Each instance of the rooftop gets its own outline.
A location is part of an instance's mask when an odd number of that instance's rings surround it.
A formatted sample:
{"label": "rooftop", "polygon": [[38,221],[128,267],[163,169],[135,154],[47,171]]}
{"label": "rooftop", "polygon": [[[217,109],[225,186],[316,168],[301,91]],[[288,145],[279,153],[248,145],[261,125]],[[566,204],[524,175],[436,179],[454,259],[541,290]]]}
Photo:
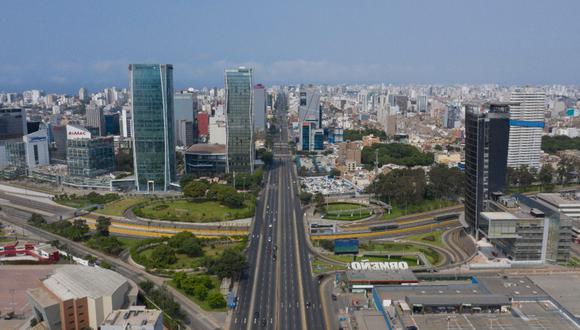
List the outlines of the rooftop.
{"label": "rooftop", "polygon": [[112,325],[123,326],[127,329],[138,329],[143,326],[155,324],[161,316],[161,311],[154,309],[148,309],[144,306],[133,306],[129,309],[124,309],[112,311],[103,322],[101,326],[108,325]]}
{"label": "rooftop", "polygon": [[126,278],[116,272],[96,267],[91,267],[75,265],[66,265],[57,269],[55,273],[47,279],[43,281],[44,285],[62,300],[75,299],[85,297],[90,297],[95,298],[112,295],[119,287],[128,282]]}
{"label": "rooftop", "polygon": [[544,201],[547,203],[552,205],[556,207],[580,207],[580,191],[571,191],[565,194],[559,193],[540,193],[537,195],[539,199]]}
{"label": "rooftop", "polygon": [[455,304],[458,305],[462,304],[485,305],[510,305],[511,303],[508,296],[499,294],[471,294],[455,295],[419,295],[407,296],[406,299],[409,305],[451,305]]}
{"label": "rooftop", "polygon": [[514,220],[519,218],[514,215],[514,214],[507,212],[482,212],[479,214],[489,220]]}
{"label": "rooftop", "polygon": [[209,153],[207,154],[214,153],[218,153],[225,154],[226,150],[226,146],[222,144],[203,144],[199,143],[201,144],[195,144],[190,147],[186,150],[186,153]]}
{"label": "rooftop", "polygon": [[40,288],[35,288],[27,290],[28,295],[34,299],[37,303],[43,307],[46,307],[60,303],[58,302],[50,292],[48,292],[45,288],[39,287]]}

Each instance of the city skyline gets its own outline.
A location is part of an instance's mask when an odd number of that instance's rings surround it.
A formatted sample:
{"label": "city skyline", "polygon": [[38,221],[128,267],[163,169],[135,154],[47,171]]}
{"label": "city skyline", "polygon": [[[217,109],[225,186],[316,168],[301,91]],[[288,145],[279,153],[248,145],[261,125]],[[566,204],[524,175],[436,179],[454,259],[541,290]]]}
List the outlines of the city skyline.
{"label": "city skyline", "polygon": [[[572,1],[545,2],[541,3],[488,1],[484,3],[429,2],[413,3],[331,2],[249,5],[232,2],[167,5],[140,1],[140,10],[136,12],[131,4],[124,3],[107,6],[107,2],[75,7],[75,15],[69,15],[62,22],[57,18],[75,3],[65,1],[50,5],[39,2],[23,4],[12,1],[4,5],[4,10],[13,14],[3,17],[4,26],[19,26],[7,35],[8,51],[0,54],[0,91],[14,91],[34,88],[71,93],[83,85],[92,90],[108,86],[126,86],[126,68],[129,63],[170,63],[175,66],[175,86],[223,86],[222,74],[223,68],[243,65],[253,68],[256,73],[255,81],[269,85],[283,83],[371,83],[470,84],[493,83],[523,85],[549,84],[553,83],[578,84],[580,80],[574,73],[580,71],[580,64],[571,54],[578,52],[580,23],[573,17],[580,5]],[[155,30],[148,25],[154,17],[158,21]],[[554,8],[563,8],[557,14],[547,15]],[[278,40],[276,47],[271,47],[271,40]],[[167,13],[160,17],[154,15],[162,11]],[[92,26],[86,22],[101,22]]]}

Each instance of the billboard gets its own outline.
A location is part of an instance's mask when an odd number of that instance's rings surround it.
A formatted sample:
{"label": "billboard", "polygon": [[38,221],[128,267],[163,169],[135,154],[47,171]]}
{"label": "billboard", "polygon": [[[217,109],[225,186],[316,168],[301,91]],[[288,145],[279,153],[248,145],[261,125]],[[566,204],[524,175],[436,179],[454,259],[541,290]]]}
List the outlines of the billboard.
{"label": "billboard", "polygon": [[335,255],[342,254],[357,254],[359,251],[359,240],[357,239],[338,239],[334,241],[334,251]]}

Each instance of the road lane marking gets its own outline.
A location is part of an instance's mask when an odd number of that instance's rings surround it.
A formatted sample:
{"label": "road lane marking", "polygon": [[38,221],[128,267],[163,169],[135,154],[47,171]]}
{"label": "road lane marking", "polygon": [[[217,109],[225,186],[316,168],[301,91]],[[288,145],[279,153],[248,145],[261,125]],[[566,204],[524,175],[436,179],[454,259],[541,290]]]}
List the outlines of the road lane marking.
{"label": "road lane marking", "polygon": [[[256,295],[258,277],[259,277],[258,271],[260,268],[261,258],[261,254],[263,239],[263,235],[259,239],[257,254],[256,259],[256,266],[253,273],[254,277],[253,279],[252,294],[250,301],[250,311],[249,315],[253,316],[254,310],[254,306]],[[264,220],[266,213],[266,208],[263,204],[263,215],[262,220]],[[269,190],[267,190],[265,200],[267,202],[269,194]],[[248,324],[248,330],[251,328],[251,324]],[[254,218],[254,225],[256,225],[256,222]],[[269,178],[268,180],[270,180],[270,176]]]}

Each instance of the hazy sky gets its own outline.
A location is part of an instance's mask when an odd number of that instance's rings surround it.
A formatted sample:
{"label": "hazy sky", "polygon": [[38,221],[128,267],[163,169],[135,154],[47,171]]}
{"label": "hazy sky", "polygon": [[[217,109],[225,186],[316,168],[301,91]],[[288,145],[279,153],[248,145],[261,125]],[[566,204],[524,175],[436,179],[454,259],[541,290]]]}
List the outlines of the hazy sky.
{"label": "hazy sky", "polygon": [[186,87],[223,86],[223,68],[242,65],[255,68],[255,81],[266,83],[420,83],[580,84],[580,1],[500,0],[416,0],[366,0],[252,1],[191,0],[187,1],[80,0],[2,0],[0,6],[0,91],[18,91],[29,87],[58,92],[74,92],[82,85],[92,90],[108,86],[126,87],[128,83],[127,64],[132,63],[172,63],[176,88]]}

